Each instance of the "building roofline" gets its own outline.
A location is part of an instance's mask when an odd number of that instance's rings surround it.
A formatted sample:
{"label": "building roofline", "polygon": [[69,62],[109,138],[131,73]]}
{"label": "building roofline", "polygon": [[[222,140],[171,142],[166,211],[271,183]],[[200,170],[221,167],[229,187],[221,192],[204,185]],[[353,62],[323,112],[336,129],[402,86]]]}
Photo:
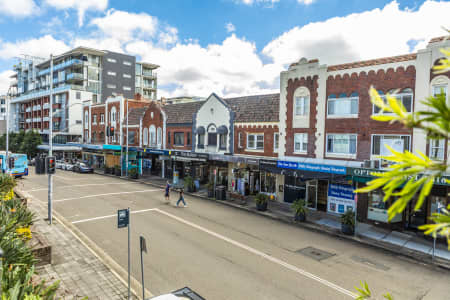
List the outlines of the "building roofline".
{"label": "building roofline", "polygon": [[151,69],[156,69],[160,67],[160,66],[155,64],[144,62],[137,62],[137,63],[142,65],[143,66],[147,67]]}
{"label": "building roofline", "polygon": [[400,62],[414,60],[416,59],[417,55],[416,53],[412,53],[410,54],[400,55],[396,56],[386,57],[368,60],[352,62],[343,64],[333,65],[327,67],[327,71],[336,71],[348,69],[358,68],[376,65],[380,65]]}
{"label": "building roofline", "polygon": [[[95,49],[96,48],[92,48],[81,46],[79,46],[61,54],[54,56],[53,60],[56,60],[72,54],[78,54],[86,53],[101,56],[106,55],[107,51]],[[50,59],[45,60],[47,61],[42,62],[36,66],[42,66],[50,63]]]}

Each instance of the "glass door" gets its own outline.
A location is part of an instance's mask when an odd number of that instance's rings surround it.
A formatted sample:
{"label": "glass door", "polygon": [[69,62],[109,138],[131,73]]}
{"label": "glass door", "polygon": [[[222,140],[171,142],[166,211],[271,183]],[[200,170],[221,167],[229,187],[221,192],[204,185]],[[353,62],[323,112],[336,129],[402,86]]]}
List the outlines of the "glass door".
{"label": "glass door", "polygon": [[308,181],[306,184],[306,191],[307,207],[313,209],[317,209],[317,187],[318,183],[317,180],[311,180],[313,181]]}

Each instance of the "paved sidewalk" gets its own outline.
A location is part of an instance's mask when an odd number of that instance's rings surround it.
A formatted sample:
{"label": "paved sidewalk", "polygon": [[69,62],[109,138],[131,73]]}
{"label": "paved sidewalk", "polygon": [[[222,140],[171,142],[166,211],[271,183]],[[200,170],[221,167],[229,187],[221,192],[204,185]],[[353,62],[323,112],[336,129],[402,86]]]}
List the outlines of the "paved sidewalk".
{"label": "paved sidewalk", "polygon": [[28,205],[31,211],[35,212],[36,221],[33,227],[33,231],[38,232],[44,236],[52,247],[52,264],[36,268],[40,277],[50,283],[60,279],[60,287],[58,291],[58,296],[66,300],[77,299],[81,299],[86,296],[90,299],[127,299],[127,287],[92,253],[64,227],[55,220],[50,227],[44,219],[48,216],[46,209],[34,200],[29,200]]}
{"label": "paved sidewalk", "polygon": [[[350,236],[342,234],[340,230],[341,226],[339,218],[325,213],[311,210],[308,213],[308,217],[307,222],[295,222],[293,213],[288,205],[284,203],[269,201],[268,210],[264,212],[257,211],[254,199],[250,197],[246,204],[242,204],[237,201],[208,199],[206,190],[200,190],[199,192],[191,193],[184,192],[187,194],[244,210],[294,225],[307,228],[315,231],[329,234],[371,246],[380,248],[394,253],[399,254],[427,263],[432,263],[450,270],[450,252],[445,245],[438,243],[435,250],[435,258],[432,262],[433,243],[430,241],[413,234],[387,230],[364,223],[357,223],[355,236]],[[147,176],[133,181],[136,181],[154,186],[164,188],[167,181],[167,179],[155,176]]]}

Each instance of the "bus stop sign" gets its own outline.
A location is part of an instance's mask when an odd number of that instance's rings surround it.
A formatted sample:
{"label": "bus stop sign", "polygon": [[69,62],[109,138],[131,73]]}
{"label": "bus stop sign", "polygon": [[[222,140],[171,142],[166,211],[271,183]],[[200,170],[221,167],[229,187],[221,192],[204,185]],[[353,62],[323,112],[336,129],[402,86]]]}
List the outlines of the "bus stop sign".
{"label": "bus stop sign", "polygon": [[128,209],[120,209],[122,210],[118,210],[118,228],[120,228],[127,227],[129,223],[129,213]]}

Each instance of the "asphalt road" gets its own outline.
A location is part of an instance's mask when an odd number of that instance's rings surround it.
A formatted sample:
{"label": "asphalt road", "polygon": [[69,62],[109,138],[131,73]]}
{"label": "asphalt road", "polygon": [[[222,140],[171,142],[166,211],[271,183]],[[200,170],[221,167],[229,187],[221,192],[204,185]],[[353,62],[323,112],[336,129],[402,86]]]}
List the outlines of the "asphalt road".
{"label": "asphalt road", "polygon": [[[172,205],[164,203],[163,190],[147,185],[94,174],[79,174],[58,170],[54,180],[54,209],[77,227],[125,269],[127,268],[127,229],[117,229],[117,210],[131,207],[132,275],[140,281],[139,235],[143,235],[147,241],[148,253],[144,256],[146,288],[156,296],[186,286],[190,287],[208,300],[233,299],[351,299],[360,280],[367,281],[373,293],[381,298],[381,294],[388,291],[397,299],[450,299],[450,272],[426,266],[405,258],[354,243],[296,227],[206,200],[185,196],[189,207],[177,209],[174,205],[178,195],[171,194]],[[30,174],[27,178],[20,180],[19,187],[32,196],[32,200],[47,203],[47,176]],[[318,260],[297,252],[309,247],[328,252],[331,256]],[[318,257],[316,250],[312,256]]]}

